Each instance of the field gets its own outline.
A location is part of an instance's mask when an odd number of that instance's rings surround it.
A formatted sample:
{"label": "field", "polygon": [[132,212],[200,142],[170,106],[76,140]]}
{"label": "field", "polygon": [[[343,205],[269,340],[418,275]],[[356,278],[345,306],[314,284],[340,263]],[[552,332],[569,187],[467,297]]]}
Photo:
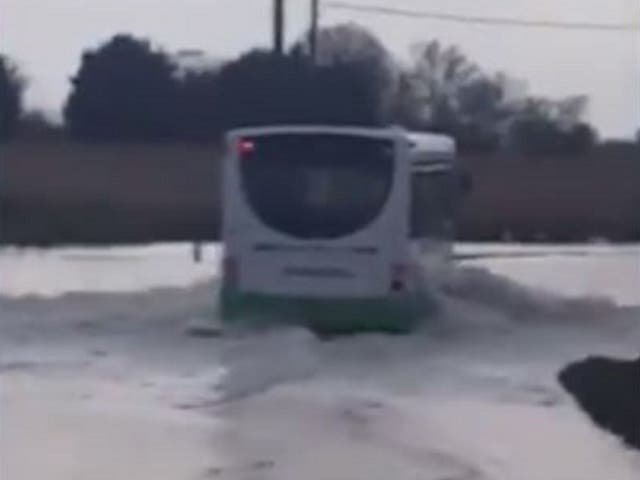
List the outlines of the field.
{"label": "field", "polygon": [[516,240],[582,241],[597,238],[602,238],[620,241],[640,238],[640,154],[611,155],[595,153],[589,156],[533,158],[513,157],[487,157],[465,158],[464,162],[474,177],[474,190],[465,205],[460,224],[460,234],[466,239],[483,240],[511,236]]}
{"label": "field", "polygon": [[24,244],[134,242],[204,238],[215,238],[218,230],[219,214],[218,186],[219,182],[216,148],[206,145],[102,145],[98,146],[59,143],[55,144],[14,144],[0,147],[0,183],[2,234],[5,242]]}
{"label": "field", "polygon": [[[219,154],[215,145],[196,144],[109,145],[54,143],[16,143],[0,146],[0,235],[2,242],[16,244],[111,243],[206,239],[210,240],[218,238],[220,221]],[[506,237],[526,241],[581,241],[596,237],[618,240],[640,239],[640,159],[631,154],[595,154],[573,158],[530,158],[507,156],[463,157],[463,162],[473,176],[474,189],[464,204],[459,227],[460,237],[470,240],[493,240]]]}

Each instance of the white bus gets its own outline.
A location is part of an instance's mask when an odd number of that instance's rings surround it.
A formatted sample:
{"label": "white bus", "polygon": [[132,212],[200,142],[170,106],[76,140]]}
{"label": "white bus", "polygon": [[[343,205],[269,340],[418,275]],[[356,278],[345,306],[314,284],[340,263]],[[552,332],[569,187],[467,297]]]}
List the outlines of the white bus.
{"label": "white bus", "polygon": [[412,327],[420,313],[420,272],[429,267],[420,264],[424,258],[435,257],[445,260],[451,244],[458,186],[454,142],[449,137],[429,134],[412,134],[397,128],[384,129],[319,126],[276,126],[233,130],[228,135],[223,177],[223,237],[225,256],[220,297],[221,314],[224,321],[256,323],[274,318],[307,326],[318,332],[336,333],[367,330],[406,331]]}

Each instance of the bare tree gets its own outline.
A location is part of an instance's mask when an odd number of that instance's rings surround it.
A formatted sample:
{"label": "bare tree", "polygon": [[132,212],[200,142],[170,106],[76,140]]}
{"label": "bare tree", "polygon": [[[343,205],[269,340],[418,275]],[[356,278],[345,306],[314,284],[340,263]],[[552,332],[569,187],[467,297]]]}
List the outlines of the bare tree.
{"label": "bare tree", "polygon": [[413,47],[414,64],[409,72],[416,90],[416,95],[425,106],[429,114],[431,124],[435,127],[446,129],[451,128],[456,120],[460,107],[459,99],[461,90],[467,87],[480,76],[480,69],[473,63],[455,46],[444,47],[439,41],[435,40],[424,44],[420,44]]}
{"label": "bare tree", "polygon": [[406,125],[406,118],[415,119],[416,115],[420,118],[416,123],[432,130],[444,132],[454,135],[462,148],[490,150],[498,146],[501,132],[506,129],[505,124],[514,109],[509,93],[512,81],[505,74],[499,74],[491,76],[484,73],[455,46],[443,46],[438,40],[414,46],[412,50],[413,63],[406,73],[406,85],[396,100],[396,116]]}

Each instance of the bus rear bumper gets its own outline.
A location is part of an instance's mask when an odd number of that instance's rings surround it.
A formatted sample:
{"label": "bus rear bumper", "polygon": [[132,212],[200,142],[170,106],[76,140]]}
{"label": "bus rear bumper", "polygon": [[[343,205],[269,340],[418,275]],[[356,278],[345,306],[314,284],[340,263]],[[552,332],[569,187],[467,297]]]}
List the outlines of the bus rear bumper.
{"label": "bus rear bumper", "polygon": [[407,333],[411,332],[418,322],[421,310],[418,300],[410,294],[385,297],[363,298],[321,298],[281,296],[242,292],[224,286],[220,293],[220,311],[223,323],[259,327],[276,325],[280,324],[301,326],[323,335],[360,333],[364,332]]}

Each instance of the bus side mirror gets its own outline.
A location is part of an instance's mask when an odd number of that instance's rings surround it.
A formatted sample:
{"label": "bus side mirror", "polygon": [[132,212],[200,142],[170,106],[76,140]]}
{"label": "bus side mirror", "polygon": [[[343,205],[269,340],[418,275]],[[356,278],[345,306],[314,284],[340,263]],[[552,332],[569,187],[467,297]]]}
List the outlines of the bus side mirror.
{"label": "bus side mirror", "polygon": [[460,172],[459,179],[460,189],[463,195],[468,195],[472,192],[473,188],[473,179],[470,173],[466,171]]}

